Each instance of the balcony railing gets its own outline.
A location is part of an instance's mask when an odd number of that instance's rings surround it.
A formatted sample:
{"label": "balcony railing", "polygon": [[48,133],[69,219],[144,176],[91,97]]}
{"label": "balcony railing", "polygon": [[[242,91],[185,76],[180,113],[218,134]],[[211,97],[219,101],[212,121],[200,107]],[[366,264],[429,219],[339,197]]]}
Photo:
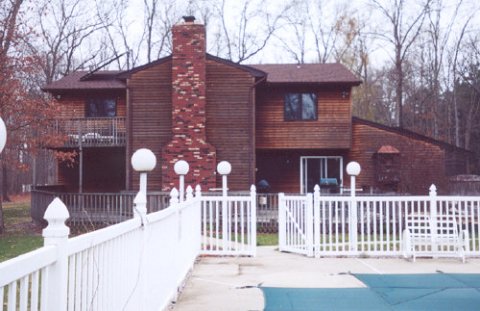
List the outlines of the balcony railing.
{"label": "balcony railing", "polygon": [[[125,191],[117,193],[83,193],[69,192],[61,186],[52,186],[40,186],[34,187],[31,192],[31,215],[34,220],[39,222],[43,221],[44,214],[47,207],[55,197],[59,197],[67,206],[70,216],[68,221],[70,225],[83,227],[93,225],[100,227],[117,223],[132,217],[133,203],[136,193],[133,191],[129,192]],[[257,228],[258,232],[269,233],[275,233],[278,229],[278,194],[272,193],[257,193]],[[170,194],[167,192],[156,191],[147,193],[147,208],[149,213],[165,209],[169,205]],[[242,196],[248,196],[249,192],[229,192],[229,195]],[[205,192],[204,195],[213,196],[220,196],[221,192]]]}
{"label": "balcony railing", "polygon": [[57,134],[65,135],[67,139],[64,144],[65,147],[77,147],[81,146],[86,147],[124,146],[126,142],[126,134],[125,117],[116,117],[112,118],[86,118],[64,119],[55,120],[54,130],[55,130]]}

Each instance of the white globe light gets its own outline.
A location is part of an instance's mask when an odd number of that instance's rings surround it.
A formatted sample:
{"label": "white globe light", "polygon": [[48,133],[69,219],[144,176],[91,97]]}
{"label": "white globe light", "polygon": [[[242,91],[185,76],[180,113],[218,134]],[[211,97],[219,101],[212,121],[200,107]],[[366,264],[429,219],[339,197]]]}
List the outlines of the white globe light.
{"label": "white globe light", "polygon": [[135,171],[142,172],[146,172],[151,171],[155,168],[156,164],[156,158],[154,154],[151,150],[145,148],[141,148],[136,151],[135,152],[132,156],[131,161],[132,166]]}
{"label": "white globe light", "polygon": [[360,174],[361,170],[360,164],[358,162],[352,161],[347,164],[346,170],[348,175],[358,176]]}
{"label": "white globe light", "polygon": [[222,175],[226,175],[230,174],[232,168],[230,163],[227,161],[221,161],[217,166],[217,172]]}
{"label": "white globe light", "polygon": [[7,136],[7,132],[5,124],[2,118],[0,118],[0,152],[2,152],[6,144]]}
{"label": "white globe light", "polygon": [[178,160],[174,165],[174,170],[177,175],[185,175],[188,173],[189,169],[189,164],[184,160]]}

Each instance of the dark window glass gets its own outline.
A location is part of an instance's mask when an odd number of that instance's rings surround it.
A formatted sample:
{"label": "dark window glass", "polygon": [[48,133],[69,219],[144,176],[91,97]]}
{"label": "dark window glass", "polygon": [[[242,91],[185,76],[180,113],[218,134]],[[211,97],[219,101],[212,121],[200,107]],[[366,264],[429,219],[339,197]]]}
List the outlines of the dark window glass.
{"label": "dark window glass", "polygon": [[317,99],[315,93],[289,93],[285,95],[285,101],[284,118],[286,121],[303,120],[317,120]]}
{"label": "dark window glass", "polygon": [[91,99],[87,101],[86,110],[86,116],[89,117],[115,117],[116,115],[116,101],[113,99]]}

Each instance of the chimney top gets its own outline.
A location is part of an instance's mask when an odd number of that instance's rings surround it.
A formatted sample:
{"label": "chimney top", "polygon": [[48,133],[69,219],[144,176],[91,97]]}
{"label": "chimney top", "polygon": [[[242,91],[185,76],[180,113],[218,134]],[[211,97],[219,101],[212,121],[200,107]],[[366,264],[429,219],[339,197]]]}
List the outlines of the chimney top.
{"label": "chimney top", "polygon": [[184,21],[187,23],[192,23],[194,22],[196,18],[195,17],[190,15],[191,16],[183,16]]}

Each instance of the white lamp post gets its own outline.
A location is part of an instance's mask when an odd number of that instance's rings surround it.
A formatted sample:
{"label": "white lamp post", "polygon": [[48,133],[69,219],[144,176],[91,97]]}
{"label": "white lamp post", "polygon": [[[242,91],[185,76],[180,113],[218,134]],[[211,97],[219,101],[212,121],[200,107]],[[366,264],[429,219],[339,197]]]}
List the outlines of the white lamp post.
{"label": "white lamp post", "polygon": [[220,161],[217,166],[217,171],[222,177],[222,194],[223,198],[222,203],[222,243],[223,249],[227,249],[227,243],[230,244],[230,233],[228,219],[227,196],[227,176],[231,171],[231,164],[227,161]]}
{"label": "white lamp post", "polygon": [[354,197],[355,197],[355,193],[356,185],[355,186],[356,180],[355,181],[357,175],[358,176],[360,174],[361,170],[361,168],[358,162],[353,161],[348,163],[346,168],[347,174],[351,176],[351,180],[350,184],[351,190],[351,196]]}
{"label": "white lamp post", "polygon": [[147,191],[147,173],[151,171],[155,168],[156,164],[156,158],[154,154],[151,150],[145,148],[141,148],[136,151],[132,156],[131,161],[132,166],[134,170],[140,173],[140,192],[146,195]]}
{"label": "white lamp post", "polygon": [[231,170],[231,164],[227,161],[221,161],[217,166],[217,171],[221,176],[222,174],[222,194],[223,196],[227,196],[227,189],[228,191],[227,184],[227,175],[230,174]]}
{"label": "white lamp post", "polygon": [[350,250],[357,251],[357,206],[355,198],[356,181],[356,177],[361,173],[361,168],[358,162],[353,161],[348,163],[346,168],[347,174],[351,176],[350,183],[351,191],[350,195],[351,197],[351,201],[349,213],[350,218],[349,219],[349,230]]}
{"label": "white lamp post", "polygon": [[6,126],[2,118],[0,116],[0,153],[2,152],[6,144],[7,137],[7,133]]}
{"label": "white lamp post", "polygon": [[179,190],[180,200],[178,201],[183,202],[184,200],[184,178],[187,173],[188,173],[189,169],[189,164],[184,160],[180,160],[176,162],[174,166],[174,170],[177,175],[179,175]]}

